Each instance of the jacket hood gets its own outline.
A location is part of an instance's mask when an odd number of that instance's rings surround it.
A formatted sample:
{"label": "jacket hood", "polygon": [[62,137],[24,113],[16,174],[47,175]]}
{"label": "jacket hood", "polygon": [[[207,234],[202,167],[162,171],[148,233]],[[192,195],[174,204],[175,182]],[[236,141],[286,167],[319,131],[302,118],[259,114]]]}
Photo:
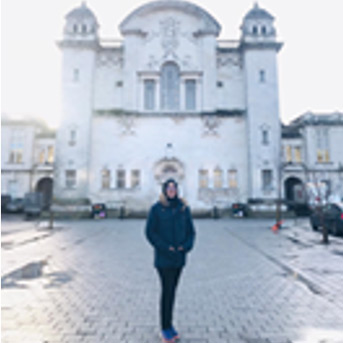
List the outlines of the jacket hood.
{"label": "jacket hood", "polygon": [[[159,197],[159,201],[162,205],[167,207],[170,206],[169,202],[167,198],[164,193],[161,193]],[[187,203],[184,199],[179,197],[180,198],[178,198],[182,206],[182,210],[183,210],[187,207]]]}

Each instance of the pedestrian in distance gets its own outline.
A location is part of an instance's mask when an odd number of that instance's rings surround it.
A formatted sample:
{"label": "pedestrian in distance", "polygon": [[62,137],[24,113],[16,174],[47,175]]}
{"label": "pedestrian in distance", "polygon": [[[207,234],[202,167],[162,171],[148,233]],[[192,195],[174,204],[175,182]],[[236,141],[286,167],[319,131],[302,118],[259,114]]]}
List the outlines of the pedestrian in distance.
{"label": "pedestrian in distance", "polygon": [[173,326],[173,310],[177,285],[182,271],[186,263],[186,257],[193,247],[195,238],[195,231],[190,209],[182,198],[179,197],[178,190],[178,183],[173,179],[169,179],[162,184],[162,192],[158,201],[150,209],[146,225],[146,237],[154,249],[154,265],[158,273],[161,285],[160,312],[160,321],[162,337],[163,341],[167,343],[174,342],[180,338],[178,333]]}

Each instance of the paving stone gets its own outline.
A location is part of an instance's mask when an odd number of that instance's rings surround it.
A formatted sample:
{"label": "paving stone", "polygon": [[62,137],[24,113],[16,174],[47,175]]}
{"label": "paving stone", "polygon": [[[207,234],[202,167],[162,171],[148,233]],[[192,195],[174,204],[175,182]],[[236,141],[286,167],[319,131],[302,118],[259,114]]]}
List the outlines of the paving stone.
{"label": "paving stone", "polygon": [[[343,250],[343,246],[337,238],[331,248],[316,244],[316,234],[311,231],[305,221],[287,222],[288,227],[276,234],[271,231],[272,221],[264,220],[233,220],[229,219],[211,220],[195,220],[197,234],[195,248],[188,257],[188,264],[183,272],[177,292],[174,316],[176,326],[183,338],[180,343],[290,343],[309,342],[308,333],[320,329],[320,340],[337,343],[343,334],[343,295],[340,287],[343,283],[343,271],[342,256],[336,252]],[[160,342],[159,331],[159,303],[160,293],[158,276],[153,266],[153,251],[144,237],[144,220],[110,220],[98,221],[85,220],[75,221],[59,221],[58,230],[41,239],[29,239],[38,235],[31,223],[6,226],[6,221],[2,222],[2,230],[6,230],[6,241],[10,238],[13,244],[2,251],[3,276],[33,261],[47,261],[42,274],[29,280],[14,278],[11,286],[2,289],[2,341],[11,343],[22,342],[46,343],[117,342]],[[297,244],[299,240],[304,240],[304,244]],[[335,334],[337,342],[332,341]]]}

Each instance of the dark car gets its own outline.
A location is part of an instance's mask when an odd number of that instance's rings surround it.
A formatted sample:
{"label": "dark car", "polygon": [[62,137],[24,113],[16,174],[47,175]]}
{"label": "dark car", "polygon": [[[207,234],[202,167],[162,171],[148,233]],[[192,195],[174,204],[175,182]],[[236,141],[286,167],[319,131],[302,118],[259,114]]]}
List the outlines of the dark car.
{"label": "dark car", "polygon": [[321,229],[323,225],[327,228],[329,233],[335,235],[343,235],[343,203],[330,203],[325,205],[322,209],[319,207],[314,208],[311,213],[310,218],[310,222],[313,230],[317,230]]}
{"label": "dark car", "polygon": [[6,212],[11,213],[19,213],[23,212],[24,206],[24,200],[21,198],[14,198],[9,201],[6,206]]}
{"label": "dark car", "polygon": [[106,218],[107,216],[107,212],[106,205],[102,203],[97,203],[92,205],[92,210],[91,217],[94,219],[102,218]]}
{"label": "dark car", "polygon": [[11,200],[11,196],[7,194],[1,194],[1,211],[2,213],[7,211],[6,210],[7,205]]}
{"label": "dark car", "polygon": [[25,194],[24,201],[24,211],[26,218],[27,219],[32,218],[39,217],[42,211],[43,205],[43,194],[39,192],[30,192]]}
{"label": "dark car", "polygon": [[244,217],[248,216],[248,210],[249,210],[247,205],[243,203],[233,203],[231,208],[233,216],[238,217]]}

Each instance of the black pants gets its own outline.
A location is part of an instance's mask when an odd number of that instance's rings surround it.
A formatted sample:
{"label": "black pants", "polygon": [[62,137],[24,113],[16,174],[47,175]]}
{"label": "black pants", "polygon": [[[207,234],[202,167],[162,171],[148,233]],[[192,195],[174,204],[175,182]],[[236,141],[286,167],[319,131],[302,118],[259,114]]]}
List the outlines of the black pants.
{"label": "black pants", "polygon": [[160,311],[160,317],[162,330],[168,329],[172,327],[173,309],[174,303],[176,290],[179,279],[182,269],[183,268],[157,268],[158,272],[161,282],[161,288]]}

